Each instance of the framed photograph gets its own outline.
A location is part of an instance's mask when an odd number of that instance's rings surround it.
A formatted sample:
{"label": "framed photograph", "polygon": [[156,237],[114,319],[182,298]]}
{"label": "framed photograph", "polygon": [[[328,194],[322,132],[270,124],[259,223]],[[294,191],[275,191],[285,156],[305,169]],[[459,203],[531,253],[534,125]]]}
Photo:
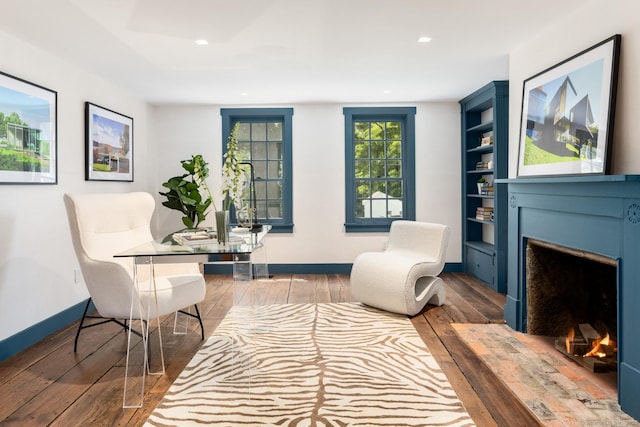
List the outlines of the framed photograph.
{"label": "framed photograph", "polygon": [[85,104],[85,124],[86,132],[85,136],[86,148],[86,180],[105,181],[133,181],[133,118],[124,115],[88,102]]}
{"label": "framed photograph", "polygon": [[57,92],[12,76],[0,72],[0,184],[57,184]]}
{"label": "framed photograph", "polygon": [[616,35],[524,81],[519,147],[518,177],[599,174],[609,174],[609,146],[612,141],[621,35]]}

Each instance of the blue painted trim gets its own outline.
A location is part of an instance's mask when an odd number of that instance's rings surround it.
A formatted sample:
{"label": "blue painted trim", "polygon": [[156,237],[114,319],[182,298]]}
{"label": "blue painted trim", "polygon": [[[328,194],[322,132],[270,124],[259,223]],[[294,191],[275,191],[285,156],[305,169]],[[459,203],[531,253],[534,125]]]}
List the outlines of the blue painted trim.
{"label": "blue painted trim", "polygon": [[[16,354],[52,334],[62,329],[79,320],[82,316],[87,299],[77,304],[38,323],[10,337],[0,341],[0,361],[3,361]],[[89,311],[95,310],[95,307],[91,304]]]}
{"label": "blue painted trim", "polygon": [[[269,274],[351,274],[352,263],[327,263],[325,264],[268,264]],[[212,264],[204,264],[204,274],[232,275],[234,267],[229,263]],[[462,263],[446,263],[443,272],[462,272]]]}
{"label": "blue painted trim", "polygon": [[345,232],[381,232],[388,231],[391,223],[395,219],[364,219],[355,217],[355,205],[356,201],[354,176],[355,172],[355,165],[353,137],[353,120],[368,120],[372,119],[385,120],[401,120],[404,125],[404,137],[402,143],[403,180],[403,217],[398,219],[415,220],[416,215],[415,200],[415,121],[416,107],[344,107],[343,112],[345,120]]}
{"label": "blue painted trim", "polygon": [[283,219],[269,219],[267,222],[273,226],[272,232],[285,233],[293,233],[293,197],[292,182],[293,172],[292,149],[293,142],[292,133],[292,124],[293,108],[221,108],[222,124],[222,140],[226,142],[221,145],[223,156],[226,150],[226,143],[232,128],[238,121],[248,122],[258,120],[262,121],[271,119],[283,122],[283,177],[282,185]]}

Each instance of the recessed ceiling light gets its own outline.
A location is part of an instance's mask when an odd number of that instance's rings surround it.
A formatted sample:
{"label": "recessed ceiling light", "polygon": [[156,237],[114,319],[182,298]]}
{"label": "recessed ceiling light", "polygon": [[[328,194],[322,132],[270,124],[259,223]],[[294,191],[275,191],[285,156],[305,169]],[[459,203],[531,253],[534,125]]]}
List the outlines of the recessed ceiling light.
{"label": "recessed ceiling light", "polygon": [[420,43],[427,43],[433,40],[432,39],[432,38],[427,36],[423,36],[418,39],[419,44]]}
{"label": "recessed ceiling light", "polygon": [[248,96],[248,93],[247,92],[243,92],[239,94],[242,96]]}
{"label": "recessed ceiling light", "polygon": [[386,94],[390,94],[391,92],[391,90],[383,90],[383,93]]}
{"label": "recessed ceiling light", "polygon": [[195,40],[194,43],[201,46],[208,45],[208,41],[205,39],[197,39],[199,40]]}

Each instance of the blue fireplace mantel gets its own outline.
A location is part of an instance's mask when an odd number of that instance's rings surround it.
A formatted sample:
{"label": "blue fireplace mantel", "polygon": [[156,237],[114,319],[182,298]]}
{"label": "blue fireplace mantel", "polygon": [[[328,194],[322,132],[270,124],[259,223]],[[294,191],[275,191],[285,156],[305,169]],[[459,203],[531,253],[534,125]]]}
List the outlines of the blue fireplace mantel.
{"label": "blue fireplace mantel", "polygon": [[511,328],[526,333],[526,283],[525,260],[527,240],[534,239],[596,254],[612,259],[617,262],[618,322],[618,399],[623,411],[640,421],[640,175],[596,175],[587,176],[506,179],[494,181],[498,185],[506,185],[508,192],[508,245],[507,300],[505,306],[505,320]]}

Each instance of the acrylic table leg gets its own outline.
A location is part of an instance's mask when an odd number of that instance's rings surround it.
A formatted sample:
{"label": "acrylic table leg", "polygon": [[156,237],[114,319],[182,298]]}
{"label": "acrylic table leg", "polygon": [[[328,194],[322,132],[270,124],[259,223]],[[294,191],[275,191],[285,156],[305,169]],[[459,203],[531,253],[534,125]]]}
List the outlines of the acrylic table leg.
{"label": "acrylic table leg", "polygon": [[[143,406],[146,374],[153,375],[160,375],[165,373],[164,360],[160,322],[160,318],[156,316],[161,369],[157,372],[151,372],[150,363],[150,336],[151,308],[153,303],[157,314],[158,301],[153,262],[151,258],[148,263],[149,271],[148,287],[153,297],[142,300],[140,296],[140,283],[137,269],[139,265],[134,264],[133,277],[133,287],[128,328],[123,397],[123,408],[139,408]],[[139,353],[142,352],[142,359],[139,365],[132,363],[132,353]],[[132,340],[133,334],[141,336],[142,350]],[[139,334],[134,327],[136,321],[139,325]],[[138,375],[132,372],[137,369]]]}

